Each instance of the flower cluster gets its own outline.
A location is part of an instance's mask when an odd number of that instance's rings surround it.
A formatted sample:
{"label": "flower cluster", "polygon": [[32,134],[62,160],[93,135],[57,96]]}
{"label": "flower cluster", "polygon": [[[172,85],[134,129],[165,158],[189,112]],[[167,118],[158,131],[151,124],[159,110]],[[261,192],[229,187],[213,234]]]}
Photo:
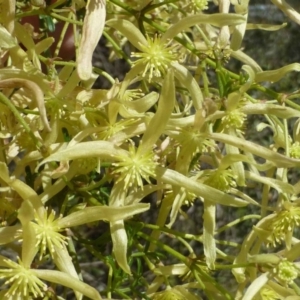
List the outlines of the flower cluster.
{"label": "flower cluster", "polygon": [[[300,167],[299,119],[298,90],[289,94],[278,93],[268,82],[278,82],[286,73],[299,70],[299,63],[266,72],[240,48],[245,30],[262,28],[269,31],[280,29],[282,25],[248,24],[247,13],[251,1],[239,0],[4,0],[0,4],[0,244],[7,257],[0,256],[0,299],[41,299],[51,292],[60,300],[62,287],[70,289],[76,299],[101,299],[100,292],[82,281],[80,268],[97,261],[106,266],[93,269],[100,282],[107,278],[105,292],[107,298],[143,298],[158,300],[197,300],[198,295],[211,299],[276,299],[300,294],[297,284],[300,244],[295,236],[300,223],[300,182],[291,182],[290,171]],[[247,115],[262,116],[267,124],[258,125],[254,138],[245,127]],[[251,227],[243,243],[229,232],[242,222]],[[230,269],[235,276],[236,286],[227,287],[208,271],[222,270],[232,284]],[[94,63],[92,55],[103,32],[105,44],[100,53],[101,59]],[[271,1],[295,20],[299,16],[281,0]],[[244,66],[239,70],[228,70],[229,57],[238,60]],[[259,129],[270,129],[266,143],[258,143]],[[90,223],[105,222],[100,234]],[[253,198],[249,191],[254,183],[259,196]],[[268,254],[262,254],[264,241],[269,243]],[[283,248],[279,254],[271,247],[281,243]],[[256,215],[250,213],[252,206],[259,208]],[[288,135],[294,122],[293,139]],[[223,220],[219,219],[223,212],[229,212]],[[151,206],[153,211],[144,218]],[[269,197],[273,191],[277,199]],[[182,220],[185,226],[178,225]]]}

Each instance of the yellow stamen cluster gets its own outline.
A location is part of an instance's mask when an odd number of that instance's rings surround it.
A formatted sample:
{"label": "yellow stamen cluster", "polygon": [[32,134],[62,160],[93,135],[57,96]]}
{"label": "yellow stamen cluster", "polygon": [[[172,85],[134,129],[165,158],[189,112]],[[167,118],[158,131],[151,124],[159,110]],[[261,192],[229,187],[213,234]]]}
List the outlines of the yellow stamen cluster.
{"label": "yellow stamen cluster", "polygon": [[187,128],[180,129],[180,131],[179,135],[174,138],[178,141],[183,148],[185,148],[189,149],[192,153],[198,153],[205,152],[209,150],[209,148],[211,149],[215,148],[215,144],[214,141],[206,139],[206,135],[195,129],[191,127],[187,127]]}
{"label": "yellow stamen cluster", "polygon": [[236,177],[233,172],[232,170],[214,170],[210,172],[208,178],[203,181],[207,185],[217,189],[221,191],[228,192],[232,187],[236,187]]}
{"label": "yellow stamen cluster", "polygon": [[289,150],[289,153],[292,158],[294,158],[299,159],[300,157],[300,143],[298,142],[296,142],[292,144]]}
{"label": "yellow stamen cluster", "polygon": [[299,274],[299,270],[295,265],[295,264],[289,261],[285,260],[282,260],[274,270],[274,272],[281,281],[283,281],[284,284],[291,284],[297,278]]}
{"label": "yellow stamen cluster", "polygon": [[155,177],[155,172],[156,163],[154,158],[154,154],[152,151],[148,151],[145,153],[140,154],[132,144],[129,148],[129,155],[123,155],[119,157],[114,158],[120,161],[112,165],[116,167],[112,174],[119,174],[117,182],[124,181],[124,188],[126,189],[130,187],[139,187],[143,188],[143,179],[150,183],[150,177]]}
{"label": "yellow stamen cluster", "polygon": [[67,244],[66,240],[67,238],[59,233],[62,229],[58,226],[58,222],[61,218],[55,218],[55,213],[53,210],[48,214],[47,210],[45,210],[42,219],[35,211],[35,217],[33,225],[36,232],[37,243],[36,246],[40,248],[40,258],[44,255],[47,249],[49,250],[51,255],[53,255],[55,251],[55,246],[61,248],[63,244]]}
{"label": "yellow stamen cluster", "polygon": [[189,6],[191,10],[191,12],[195,12],[204,10],[208,9],[208,0],[191,0]]}
{"label": "yellow stamen cluster", "polygon": [[46,284],[41,281],[31,270],[32,269],[25,268],[21,260],[19,258],[17,263],[12,261],[8,259],[3,259],[8,268],[0,268],[0,279],[6,280],[3,285],[3,287],[10,285],[5,294],[4,299],[30,299],[38,297],[38,296],[43,297],[45,292],[47,288]]}
{"label": "yellow stamen cluster", "polygon": [[126,90],[122,98],[123,101],[132,101],[132,100],[141,98],[145,96],[145,95],[142,91],[141,89],[130,89],[132,90],[128,89],[130,90]]}
{"label": "yellow stamen cluster", "polygon": [[242,113],[239,109],[234,109],[234,110],[227,112],[227,113],[221,120],[223,125],[225,129],[228,129],[233,128],[242,131],[246,118],[246,114]]}
{"label": "yellow stamen cluster", "polygon": [[270,225],[270,230],[272,231],[272,235],[271,238],[273,246],[276,246],[276,244],[281,244],[281,242],[285,240],[287,234],[292,232],[293,231],[295,227],[300,225],[300,207],[296,207],[292,206],[287,210],[285,210],[278,212],[276,216],[273,220]]}
{"label": "yellow stamen cluster", "polygon": [[160,38],[156,34],[153,39],[147,37],[147,42],[148,42],[147,46],[141,44],[140,46],[144,52],[136,53],[135,52],[130,56],[140,58],[133,62],[134,65],[140,64],[144,65],[145,69],[142,75],[145,78],[147,74],[150,82],[153,77],[162,77],[170,67],[170,66],[173,61],[177,61],[178,57],[178,54],[176,54],[175,47],[177,47],[173,45],[169,46],[161,42]]}
{"label": "yellow stamen cluster", "polygon": [[107,140],[117,134],[117,133],[122,131],[132,125],[136,123],[138,121],[135,119],[123,119],[125,120],[121,120],[118,122],[111,124],[109,122],[105,121],[105,124],[106,126],[101,127],[101,131],[96,134],[98,139],[103,140]]}

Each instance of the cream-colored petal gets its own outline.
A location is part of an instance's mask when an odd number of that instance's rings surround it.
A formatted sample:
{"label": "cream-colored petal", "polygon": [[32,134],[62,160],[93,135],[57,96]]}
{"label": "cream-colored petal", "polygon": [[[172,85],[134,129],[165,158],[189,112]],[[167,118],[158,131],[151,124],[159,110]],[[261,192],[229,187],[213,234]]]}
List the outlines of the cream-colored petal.
{"label": "cream-colored petal", "polygon": [[63,272],[52,270],[51,270],[32,269],[31,271],[38,277],[41,279],[61,285],[68,287],[94,300],[100,300],[102,299],[98,291],[89,285],[77,279],[70,275]]}
{"label": "cream-colored petal", "polygon": [[87,207],[82,210],[77,211],[65,217],[58,221],[58,225],[62,228],[67,227],[77,226],[101,220],[113,222],[126,219],[136,214],[144,212],[150,208],[150,205],[145,203],[139,203],[122,207],[105,206]]}
{"label": "cream-colored petal", "polygon": [[216,253],[216,242],[214,237],[215,231],[215,225],[216,205],[210,201],[204,199],[203,227],[203,237],[204,253],[206,258],[206,262],[208,266],[211,270],[215,268]]}
{"label": "cream-colored petal", "polygon": [[86,7],[86,13],[83,26],[82,32],[82,36],[79,47],[77,61],[77,70],[80,80],[87,80],[91,78],[92,72],[92,56],[95,49],[102,34],[104,28],[106,15],[106,0],[89,0]]}
{"label": "cream-colored petal", "polygon": [[1,24],[3,24],[5,26],[9,33],[13,33],[14,29],[15,13],[16,5],[15,0],[1,0],[0,3],[0,16]]}
{"label": "cream-colored petal", "polygon": [[143,153],[147,151],[153,147],[156,143],[158,139],[163,132],[165,128],[173,110],[175,102],[175,90],[174,75],[172,69],[170,69],[167,74],[164,80],[162,87],[161,95],[158,103],[158,107],[156,113],[150,121],[144,134],[139,147],[138,151]]}
{"label": "cream-colored petal", "polygon": [[115,257],[118,264],[126,273],[131,274],[130,268],[127,261],[127,250],[128,240],[127,235],[125,229],[123,220],[112,222],[111,221],[110,226],[111,236],[113,244],[113,252]]}
{"label": "cream-colored petal", "polygon": [[291,6],[284,0],[271,0],[271,2],[275,5],[288,17],[295,22],[299,24],[300,24],[300,14]]}

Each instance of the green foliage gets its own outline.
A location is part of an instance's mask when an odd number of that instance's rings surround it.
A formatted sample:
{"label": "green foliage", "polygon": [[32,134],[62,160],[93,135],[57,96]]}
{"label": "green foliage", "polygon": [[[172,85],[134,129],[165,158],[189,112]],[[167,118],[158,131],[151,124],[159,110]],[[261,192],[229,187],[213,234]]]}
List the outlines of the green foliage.
{"label": "green foliage", "polygon": [[[0,219],[0,243],[5,251],[0,256],[1,299],[66,299],[71,290],[76,299],[175,299],[300,299],[300,289],[298,285],[300,243],[298,237],[300,221],[299,181],[290,179],[300,165],[300,151],[298,89],[288,93],[270,87],[269,83],[276,83],[293,71],[300,71],[300,64],[293,63],[276,70],[264,70],[242,50],[241,46],[246,30],[257,29],[270,31],[279,30],[286,25],[250,24],[247,19],[249,0],[213,1],[197,0],[98,0],[18,1],[0,1],[0,49],[1,57],[0,80],[0,180],[1,184]],[[119,80],[101,69],[92,66],[92,55],[101,35],[106,46],[108,64],[122,58],[130,70]],[[291,19],[300,25],[300,15],[287,4],[278,0],[271,1]],[[179,222],[189,223],[186,208],[194,210],[195,218],[203,218],[203,226],[193,230]],[[98,77],[109,81],[109,89],[96,89],[92,86]],[[237,73],[229,69],[228,60],[235,60],[243,65]],[[82,277],[85,264],[98,282],[93,282]],[[233,232],[238,228],[243,228],[244,236],[226,238],[228,232]],[[255,127],[246,120],[257,114],[261,122]],[[267,130],[269,134],[268,140],[260,141],[257,136],[264,136]],[[250,130],[255,133],[255,139],[244,133]],[[227,214],[223,221],[218,211]],[[230,5],[235,12],[229,13]]]}

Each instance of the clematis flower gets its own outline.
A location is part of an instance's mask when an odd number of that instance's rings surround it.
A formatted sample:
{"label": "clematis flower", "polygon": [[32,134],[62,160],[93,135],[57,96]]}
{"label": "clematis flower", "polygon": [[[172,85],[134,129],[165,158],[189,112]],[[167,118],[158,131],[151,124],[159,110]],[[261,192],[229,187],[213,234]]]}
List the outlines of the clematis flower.
{"label": "clematis flower", "polygon": [[3,286],[11,285],[7,290],[1,292],[2,297],[9,299],[17,298],[22,299],[28,299],[32,296],[36,298],[37,296],[43,297],[44,293],[47,289],[47,285],[38,278],[30,269],[25,267],[22,261],[18,257],[18,263],[15,262],[0,255],[0,279],[5,280]]}
{"label": "clematis flower", "polygon": [[56,247],[60,247],[60,249],[63,244],[67,244],[66,237],[59,233],[64,229],[57,224],[61,218],[55,218],[55,213],[52,209],[49,214],[45,209],[42,215],[43,216],[39,216],[35,210],[35,215],[34,222],[32,222],[33,227],[36,234],[37,241],[36,245],[40,250],[40,260],[46,252],[46,249],[49,249],[50,254],[53,255]]}
{"label": "clematis flower", "polygon": [[[41,218],[34,209],[28,200],[23,202],[18,217],[21,221],[22,225],[22,229],[13,227],[12,233],[22,232],[23,243],[22,244],[22,261],[20,258],[17,263],[0,256],[0,278],[6,279],[5,284],[10,287],[1,294],[9,298],[15,296],[24,297],[28,299],[29,295],[38,296],[43,296],[46,289],[46,285],[39,278],[61,284],[71,288],[76,292],[81,293],[92,299],[102,299],[97,291],[88,285],[80,281],[65,246],[67,239],[60,232],[68,227],[81,225],[102,219],[110,219],[111,223],[116,223],[136,213],[142,212],[148,209],[150,205],[144,204],[140,204],[130,205],[126,207],[90,207],[72,214],[64,218],[55,218],[55,214],[52,210],[49,215],[45,209]],[[30,268],[33,258],[40,247],[41,257],[48,249],[55,262],[62,271],[36,270]],[[32,215],[36,216],[31,221]],[[116,245],[117,248],[121,246]]]}
{"label": "clematis flower", "polygon": [[19,258],[17,263],[0,255],[0,278],[5,280],[3,286],[5,289],[0,292],[1,299],[31,299],[39,297],[44,297],[47,290],[47,286],[41,279],[58,283],[71,288],[83,294],[91,299],[102,299],[98,292],[95,289],[79,280],[63,272],[50,270],[38,270],[32,269],[24,264]]}
{"label": "clematis flower", "polygon": [[[2,295],[10,299],[14,296],[23,298],[29,295],[44,295],[45,285],[40,282],[40,279],[57,283],[73,289],[76,294],[82,294],[92,299],[101,299],[100,295],[95,289],[80,281],[67,249],[66,250],[67,239],[61,232],[67,228],[101,220],[110,221],[112,230],[112,236],[117,262],[130,274],[130,269],[126,262],[126,252],[122,250],[127,249],[127,239],[124,227],[123,220],[136,214],[141,213],[149,209],[149,204],[138,203],[130,205],[120,205],[118,196],[115,202],[113,199],[110,206],[87,207],[79,211],[72,213],[64,218],[60,216],[57,218],[54,211],[48,212],[36,192],[23,182],[9,177],[7,168],[4,163],[0,163],[0,178],[18,193],[24,199],[17,214],[22,226],[7,227],[0,231],[0,242],[3,244],[16,240],[22,239],[22,253],[19,263],[14,262],[5,258],[0,259],[0,277],[6,279],[7,290],[2,291]],[[41,257],[48,250],[60,271],[40,270],[36,270],[31,268],[32,263],[39,249]],[[29,281],[31,286],[26,285]]]}
{"label": "clematis flower", "polygon": [[217,169],[219,170],[209,170],[204,174],[208,177],[204,180],[204,184],[215,188],[221,191],[223,191],[228,192],[232,187],[236,187],[236,180],[237,176],[235,175],[231,169],[225,170],[221,170]]}
{"label": "clematis flower", "polygon": [[[36,198],[35,201],[24,200],[18,212],[18,217],[21,223],[21,228],[13,228],[12,232],[17,229],[17,233],[21,233],[22,242],[21,255],[17,262],[4,257],[0,255],[0,278],[4,279],[4,290],[0,292],[1,299],[29,299],[44,296],[48,286],[42,280],[49,281],[63,285],[74,290],[78,300],[82,294],[92,299],[101,299],[100,295],[95,289],[80,281],[70,257],[65,247],[58,244],[64,242],[55,231],[57,228],[57,222],[50,223],[53,218],[53,213],[48,220],[46,217],[47,222],[40,221],[40,224],[33,224],[35,210],[33,204],[37,207],[41,203]],[[55,254],[55,261],[59,262],[58,266],[61,267],[62,271],[43,270],[41,269],[38,270],[30,268],[38,250],[40,242],[42,245],[42,252],[48,244]],[[19,184],[19,186],[15,184],[16,190],[20,191],[20,185],[24,188],[25,184]],[[41,214],[43,207],[39,207],[35,214]],[[59,261],[58,257],[64,257],[64,264]],[[40,226],[43,230],[36,230],[36,226]],[[30,188],[22,195],[29,194]],[[15,235],[15,238],[20,238],[20,235]],[[5,237],[2,233],[0,237]],[[47,227],[43,227],[46,223]]]}
{"label": "clematis flower", "polygon": [[226,112],[226,114],[221,120],[224,127],[224,129],[234,128],[235,129],[239,132],[241,132],[243,131],[244,123],[246,119],[246,114],[245,114],[238,109],[236,109]]}
{"label": "clematis flower", "polygon": [[276,244],[281,244],[284,240],[288,248],[292,247],[291,246],[291,239],[293,234],[294,228],[300,226],[300,207],[295,206],[289,203],[285,203],[285,209],[284,209],[273,215],[274,216],[269,226],[269,229],[272,233],[269,239],[269,244],[272,244],[275,248]]}
{"label": "clematis flower", "polygon": [[291,284],[299,275],[300,270],[296,266],[293,262],[287,261],[289,260],[283,259],[276,267],[273,271],[275,275],[278,279],[284,283],[284,285]]}
{"label": "clematis flower", "polygon": [[[261,275],[254,279],[253,281],[247,289],[242,299],[242,300],[246,300],[257,299],[256,295],[260,294],[262,299],[288,299],[289,294],[293,295],[293,290],[282,289],[282,285],[287,286],[293,284],[295,279],[299,276],[300,269],[297,264],[285,258],[281,259],[278,255],[269,253],[267,254],[260,254],[249,257],[248,261],[253,263],[257,263],[266,268],[265,272]],[[276,281],[280,283],[279,287],[272,279],[276,279]]]}
{"label": "clematis flower", "polygon": [[134,188],[138,187],[143,188],[143,183],[142,179],[145,179],[150,184],[150,177],[156,177],[154,172],[156,165],[154,158],[154,154],[151,150],[145,153],[140,154],[132,144],[129,148],[129,155],[123,155],[118,157],[114,157],[119,161],[112,164],[117,168],[113,172],[113,174],[120,174],[116,182],[123,182],[125,189],[132,187]]}

